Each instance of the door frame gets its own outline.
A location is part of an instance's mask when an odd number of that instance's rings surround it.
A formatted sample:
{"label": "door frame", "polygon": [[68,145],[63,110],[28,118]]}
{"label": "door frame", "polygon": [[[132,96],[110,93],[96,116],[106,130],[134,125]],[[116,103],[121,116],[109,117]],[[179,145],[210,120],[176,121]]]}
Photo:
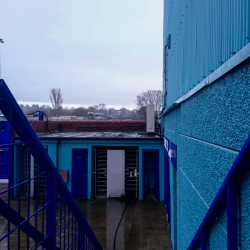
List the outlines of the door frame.
{"label": "door frame", "polygon": [[[169,158],[168,153],[164,148],[164,200],[166,207],[166,211],[168,215],[168,223],[171,224],[171,211],[170,206],[171,208],[170,189],[170,175]],[[169,227],[170,229],[172,228],[170,227]]]}
{"label": "door frame", "polygon": [[159,178],[159,149],[142,149],[142,199],[144,199],[144,166],[145,168],[144,163],[144,154],[148,152],[154,152],[158,153],[156,155],[156,170],[155,168],[156,173],[154,174],[156,174],[156,178],[155,183],[156,195],[155,193],[156,197],[155,197],[158,201],[159,199],[159,185],[160,187]]}
{"label": "door frame", "polygon": [[[93,175],[95,175],[94,172],[96,173],[96,156],[95,152],[96,153],[98,149],[109,150],[133,150],[137,152],[137,166],[136,164],[137,170],[137,186],[136,197],[138,197],[139,196],[140,184],[139,178],[140,174],[139,170],[140,168],[139,154],[140,150],[139,146],[131,146],[133,145],[125,146],[120,146],[122,145],[115,146],[111,146],[103,145],[99,146],[95,145],[92,145],[91,150],[92,154],[92,158],[91,165],[92,165],[91,170],[91,177],[92,182],[94,181],[95,183],[92,183],[91,196],[94,197],[97,192],[96,181],[97,178]],[[126,187],[125,189],[125,195],[126,193]]]}
{"label": "door frame", "polygon": [[88,149],[86,148],[72,148],[72,161],[71,176],[71,192],[73,196],[74,198],[74,196],[72,192],[72,188],[73,180],[72,182],[73,176],[73,151],[86,151],[86,157],[87,167],[86,182],[86,199],[88,196],[88,187],[89,189],[88,184],[88,166],[89,168],[88,159]]}

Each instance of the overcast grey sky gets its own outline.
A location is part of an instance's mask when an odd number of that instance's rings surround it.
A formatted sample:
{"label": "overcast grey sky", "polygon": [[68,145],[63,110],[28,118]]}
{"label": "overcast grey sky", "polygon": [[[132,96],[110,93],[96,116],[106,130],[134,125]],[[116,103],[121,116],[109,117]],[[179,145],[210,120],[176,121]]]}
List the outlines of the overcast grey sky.
{"label": "overcast grey sky", "polygon": [[49,103],[49,95],[50,89],[60,87],[63,95],[64,104],[87,106],[93,104],[105,103],[109,107],[120,107],[135,108],[134,101],[137,94],[150,89],[161,89],[162,83],[162,48],[163,26],[163,0],[52,0],[0,0],[0,14],[1,18],[0,37],[6,42],[1,45],[1,76],[6,82],[18,102]]}

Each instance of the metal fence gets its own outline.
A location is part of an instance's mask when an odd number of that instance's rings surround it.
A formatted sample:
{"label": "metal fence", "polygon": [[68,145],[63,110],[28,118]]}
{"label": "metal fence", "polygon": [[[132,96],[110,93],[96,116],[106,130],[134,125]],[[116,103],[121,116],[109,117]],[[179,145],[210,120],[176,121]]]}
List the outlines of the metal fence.
{"label": "metal fence", "polygon": [[250,4],[249,0],[203,0],[202,2],[199,0],[164,0],[164,71],[166,76],[164,77],[163,86],[167,85],[167,106],[171,105],[195,86],[238,52],[250,41]]}
{"label": "metal fence", "polygon": [[[12,142],[10,144],[0,145],[0,148],[8,148],[10,157],[9,180],[8,185],[5,190],[0,191],[0,249],[102,249],[101,246],[73,197],[64,183],[57,170],[37,136],[12,95],[4,81],[0,79],[0,109],[18,135],[20,141],[17,143]],[[37,168],[31,169],[30,159],[33,157]],[[14,152],[17,157],[13,160]]]}

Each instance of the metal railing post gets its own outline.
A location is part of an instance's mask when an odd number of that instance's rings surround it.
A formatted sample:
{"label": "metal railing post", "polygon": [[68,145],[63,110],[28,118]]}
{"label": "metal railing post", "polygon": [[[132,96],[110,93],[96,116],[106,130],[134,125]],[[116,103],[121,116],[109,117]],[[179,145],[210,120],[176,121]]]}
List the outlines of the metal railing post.
{"label": "metal railing post", "polygon": [[47,180],[47,202],[48,204],[46,210],[46,233],[48,236],[48,242],[50,246],[50,249],[56,249],[56,201],[57,195],[56,180],[53,174],[54,173],[48,173]]}
{"label": "metal railing post", "polygon": [[231,183],[228,184],[227,189],[227,249],[230,250],[237,250],[237,216],[238,196],[238,192],[236,184],[231,182]]}
{"label": "metal railing post", "polygon": [[78,228],[79,232],[78,239],[78,250],[85,249],[85,228],[83,223],[79,223],[78,221]]}
{"label": "metal railing post", "polygon": [[201,232],[201,250],[207,250],[208,248],[208,235],[207,231],[203,229]]}

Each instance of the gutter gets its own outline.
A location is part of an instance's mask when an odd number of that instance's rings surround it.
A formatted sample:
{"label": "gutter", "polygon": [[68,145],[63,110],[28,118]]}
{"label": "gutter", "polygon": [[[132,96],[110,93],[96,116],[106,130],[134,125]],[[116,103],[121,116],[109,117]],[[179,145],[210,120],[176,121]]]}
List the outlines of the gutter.
{"label": "gutter", "polygon": [[173,110],[179,107],[180,105],[181,104],[174,102],[176,103],[172,104],[169,108],[163,110],[162,115],[161,113],[160,118],[163,116],[167,115],[169,113]]}
{"label": "gutter", "polygon": [[180,98],[173,104],[167,109],[163,109],[163,111],[161,115],[160,114],[160,118],[164,116],[173,110],[179,107],[181,103],[185,101],[209,85],[213,83],[220,78],[240,64],[249,58],[250,58],[250,43],[249,43],[244,47],[227,61],[211,74],[202,81],[186,94],[184,95]]}

